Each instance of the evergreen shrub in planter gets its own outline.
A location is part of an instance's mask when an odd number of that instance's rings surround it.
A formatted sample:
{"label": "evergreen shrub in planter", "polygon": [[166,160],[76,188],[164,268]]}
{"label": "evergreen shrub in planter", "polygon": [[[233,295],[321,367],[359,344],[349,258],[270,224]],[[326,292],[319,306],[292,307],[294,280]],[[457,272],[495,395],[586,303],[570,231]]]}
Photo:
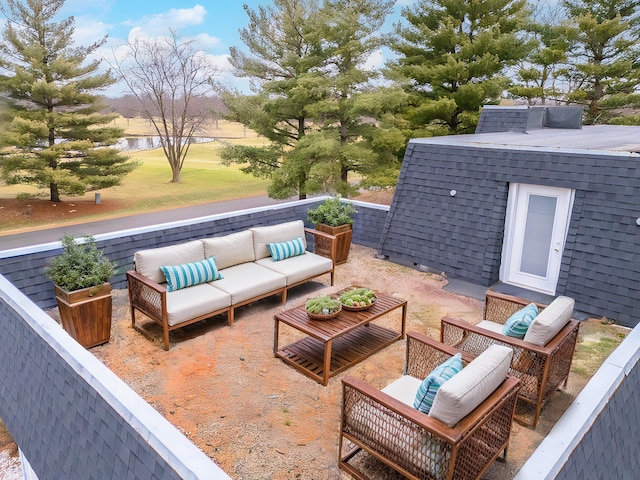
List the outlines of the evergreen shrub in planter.
{"label": "evergreen shrub in planter", "polygon": [[346,263],[352,238],[352,232],[353,216],[357,211],[350,202],[343,201],[338,197],[331,197],[315,208],[307,210],[307,221],[314,223],[317,230],[333,235],[337,237],[337,253],[336,264]]}
{"label": "evergreen shrub in planter", "polygon": [[112,306],[111,288],[109,281],[116,271],[116,265],[108,260],[101,250],[97,248],[94,238],[88,234],[82,243],[76,242],[72,236],[67,235],[62,239],[63,253],[53,259],[45,269],[45,275],[54,282],[56,297],[63,328],[82,345],[87,348],[108,342],[110,337]]}

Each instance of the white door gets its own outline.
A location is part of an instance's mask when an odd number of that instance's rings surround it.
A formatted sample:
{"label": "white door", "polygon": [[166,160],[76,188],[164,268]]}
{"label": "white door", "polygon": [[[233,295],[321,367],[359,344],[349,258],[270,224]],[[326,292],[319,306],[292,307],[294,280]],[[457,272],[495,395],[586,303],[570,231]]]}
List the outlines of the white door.
{"label": "white door", "polygon": [[521,184],[511,184],[510,186],[501,271],[501,281],[534,290],[553,295],[555,294],[573,201],[574,191],[569,189]]}

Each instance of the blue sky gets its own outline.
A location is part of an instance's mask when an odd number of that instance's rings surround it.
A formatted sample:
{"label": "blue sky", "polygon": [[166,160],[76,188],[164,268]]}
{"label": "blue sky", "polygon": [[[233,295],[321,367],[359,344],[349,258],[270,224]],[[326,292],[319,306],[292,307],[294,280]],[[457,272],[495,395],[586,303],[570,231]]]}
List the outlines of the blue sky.
{"label": "blue sky", "polygon": [[[102,56],[109,58],[125,44],[130,35],[138,33],[151,38],[167,35],[171,27],[184,37],[196,39],[200,48],[208,54],[211,60],[221,71],[225,81],[242,90],[248,92],[248,81],[234,78],[228,71],[228,53],[231,46],[243,47],[238,35],[238,29],[247,26],[248,18],[242,6],[244,2],[254,9],[260,5],[271,5],[270,0],[246,0],[180,1],[156,0],[152,1],[138,0],[104,0],[99,2],[88,0],[67,0],[60,13],[61,17],[74,16],[76,23],[75,42],[79,45],[88,45],[108,34],[108,41],[101,51]],[[386,23],[390,24],[398,19],[397,15],[401,6],[412,2],[412,0],[397,0],[396,5],[396,15]],[[113,96],[125,92],[121,86],[114,86],[106,93]],[[371,62],[375,64],[382,64],[384,54],[380,52]]]}

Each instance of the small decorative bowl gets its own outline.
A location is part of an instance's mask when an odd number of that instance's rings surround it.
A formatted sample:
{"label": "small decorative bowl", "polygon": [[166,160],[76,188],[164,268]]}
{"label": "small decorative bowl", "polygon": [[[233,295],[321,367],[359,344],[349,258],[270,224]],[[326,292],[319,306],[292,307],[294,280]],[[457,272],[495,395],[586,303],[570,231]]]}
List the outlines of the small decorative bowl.
{"label": "small decorative bowl", "polygon": [[314,320],[326,320],[334,318],[339,314],[342,309],[342,306],[339,300],[333,296],[329,295],[321,295],[321,296],[309,299],[305,304],[305,311],[310,318]]}
{"label": "small decorative bowl", "polygon": [[342,308],[348,311],[361,311],[365,310],[369,308],[375,304],[375,300],[373,303],[363,306],[357,306],[359,307],[344,305],[346,304],[342,304]]}
{"label": "small decorative bowl", "polygon": [[[362,311],[367,309],[374,305],[377,300],[377,298],[372,290],[367,288],[359,287],[353,287],[340,292],[339,299],[342,305],[342,308],[348,311]],[[366,293],[370,295],[372,294],[374,299],[372,303],[368,303],[363,305],[353,306],[355,305],[348,305],[343,302],[343,295],[347,294],[356,291],[366,291]]]}
{"label": "small decorative bowl", "polygon": [[315,313],[306,312],[310,319],[315,320],[329,320],[337,317],[341,311],[342,309],[342,305],[338,310],[331,313],[326,314],[320,313],[321,314]]}

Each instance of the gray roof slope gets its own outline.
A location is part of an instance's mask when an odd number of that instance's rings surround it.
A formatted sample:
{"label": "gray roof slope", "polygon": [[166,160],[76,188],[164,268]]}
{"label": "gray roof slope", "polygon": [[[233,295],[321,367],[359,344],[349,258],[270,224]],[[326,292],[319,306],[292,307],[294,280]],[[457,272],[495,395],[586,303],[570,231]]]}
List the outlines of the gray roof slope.
{"label": "gray roof slope", "polygon": [[598,125],[596,126],[586,126],[581,129],[565,129],[545,128],[528,131],[528,133],[508,132],[485,133],[412,139],[412,142],[420,143],[498,148],[502,147],[512,149],[516,148],[549,151],[565,151],[571,153],[586,151],[592,154],[599,152],[610,154],[640,154],[640,126]]}

